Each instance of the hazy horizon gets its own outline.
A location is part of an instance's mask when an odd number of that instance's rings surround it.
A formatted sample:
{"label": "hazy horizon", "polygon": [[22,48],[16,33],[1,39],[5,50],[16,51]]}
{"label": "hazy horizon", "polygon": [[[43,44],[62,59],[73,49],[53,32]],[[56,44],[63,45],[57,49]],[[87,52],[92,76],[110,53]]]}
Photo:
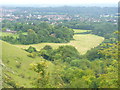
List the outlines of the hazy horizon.
{"label": "hazy horizon", "polygon": [[0,5],[2,7],[62,7],[66,6],[71,7],[118,7],[118,4],[103,4],[105,5],[101,4],[93,4],[79,5],[41,5],[37,4],[23,5],[19,5],[15,4],[9,5],[5,4],[7,5]]}
{"label": "hazy horizon", "polygon": [[30,1],[26,0],[2,0],[0,3],[1,6],[11,6],[9,7],[13,6],[14,8],[14,6],[25,7],[51,7],[66,6],[87,6],[85,7],[93,6],[108,7],[117,7],[118,5],[119,0],[70,0],[72,1],[68,0],[28,0]]}

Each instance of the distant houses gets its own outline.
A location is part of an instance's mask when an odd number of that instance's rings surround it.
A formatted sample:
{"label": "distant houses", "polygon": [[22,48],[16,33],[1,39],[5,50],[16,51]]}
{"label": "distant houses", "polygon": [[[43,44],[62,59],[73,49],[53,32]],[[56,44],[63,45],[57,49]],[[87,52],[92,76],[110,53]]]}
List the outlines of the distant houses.
{"label": "distant houses", "polygon": [[6,31],[2,31],[8,33],[13,33],[13,34],[17,33],[17,31],[13,31],[9,29],[4,30]]}

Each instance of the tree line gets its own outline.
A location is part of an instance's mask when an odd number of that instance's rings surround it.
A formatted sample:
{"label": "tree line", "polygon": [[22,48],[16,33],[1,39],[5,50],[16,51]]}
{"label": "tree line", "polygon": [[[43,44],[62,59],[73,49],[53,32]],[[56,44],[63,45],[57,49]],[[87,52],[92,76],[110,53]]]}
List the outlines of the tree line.
{"label": "tree line", "polygon": [[14,27],[15,22],[13,25],[9,25],[12,26],[17,32],[18,30],[18,37],[14,38],[13,36],[3,36],[2,39],[3,40],[13,44],[33,44],[45,42],[50,42],[59,43],[68,42],[73,39],[73,37],[74,33],[72,29],[62,26],[56,25],[51,25],[45,22],[41,22],[40,24],[40,22],[37,24],[30,24],[16,23],[16,24]]}

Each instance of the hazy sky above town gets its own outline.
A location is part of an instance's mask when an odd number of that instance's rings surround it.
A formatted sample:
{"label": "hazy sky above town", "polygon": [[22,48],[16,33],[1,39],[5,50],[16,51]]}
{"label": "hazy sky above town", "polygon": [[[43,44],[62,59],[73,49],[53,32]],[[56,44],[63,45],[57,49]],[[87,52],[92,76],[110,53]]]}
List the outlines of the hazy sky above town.
{"label": "hazy sky above town", "polygon": [[83,5],[87,4],[85,5],[92,4],[116,4],[120,1],[118,0],[0,0],[0,3],[4,5],[6,4],[9,5],[14,5],[12,4],[16,5],[14,4],[19,5],[23,5],[27,4],[28,5],[32,4],[33,6],[33,4],[42,5],[80,5],[85,4]]}

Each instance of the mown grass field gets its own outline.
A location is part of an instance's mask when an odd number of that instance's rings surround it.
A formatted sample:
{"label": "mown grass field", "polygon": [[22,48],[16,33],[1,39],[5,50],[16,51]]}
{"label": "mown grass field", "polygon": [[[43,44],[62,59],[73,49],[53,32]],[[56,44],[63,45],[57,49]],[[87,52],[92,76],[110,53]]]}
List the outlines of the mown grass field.
{"label": "mown grass field", "polygon": [[[30,46],[32,46],[36,48],[38,50],[39,50],[45,46],[46,45],[50,45],[55,49],[59,47],[59,46],[66,45],[71,45],[75,47],[79,52],[80,54],[84,54],[89,50],[92,48],[96,47],[97,46],[101,43],[103,42],[104,38],[96,35],[91,34],[75,34],[74,36],[74,40],[72,40],[68,43],[42,43],[38,44],[24,45],[16,45],[14,46],[19,47],[25,49],[26,49]],[[74,30],[75,32],[76,33],[76,32],[79,33],[83,32],[87,32],[89,30]]]}
{"label": "mown grass field", "polygon": [[74,29],[74,34],[82,33],[86,32],[90,32],[92,30],[86,30]]}

